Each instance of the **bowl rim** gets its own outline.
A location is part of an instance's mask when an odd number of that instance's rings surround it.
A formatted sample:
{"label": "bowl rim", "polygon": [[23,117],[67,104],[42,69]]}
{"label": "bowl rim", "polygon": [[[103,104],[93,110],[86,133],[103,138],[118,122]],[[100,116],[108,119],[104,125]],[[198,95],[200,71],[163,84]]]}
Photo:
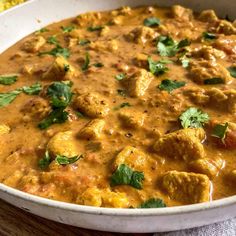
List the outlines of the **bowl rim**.
{"label": "bowl rim", "polygon": [[191,213],[215,209],[223,207],[229,207],[236,204],[236,196],[233,196],[207,202],[188,205],[167,207],[165,208],[147,208],[149,209],[139,208],[134,209],[126,208],[111,208],[99,207],[80,205],[73,203],[69,203],[56,200],[49,199],[34,195],[21,191],[5,185],[1,183],[0,186],[0,191],[10,195],[17,198],[30,202],[34,204],[39,204],[43,206],[48,206],[53,208],[57,208],[70,211],[71,212],[77,212],[95,215],[124,216],[138,217],[149,216],[160,216],[177,215],[185,213]]}
{"label": "bowl rim", "polygon": [[[190,213],[199,212],[216,209],[223,207],[228,207],[236,205],[236,195],[220,199],[207,202],[187,205],[179,206],[175,206],[163,208],[150,208],[146,209],[142,208],[138,208],[132,209],[128,208],[111,208],[88,206],[84,205],[80,205],[73,203],[69,203],[51,199],[45,198],[24,192],[19,190],[0,183],[0,198],[7,200],[1,196],[1,192],[2,192],[13,197],[18,198],[24,201],[30,202],[37,205],[46,206],[54,208],[58,208],[63,210],[67,210],[71,212],[78,212],[93,215],[123,216],[135,217],[164,216],[175,215],[179,215],[185,213]],[[0,16],[1,16],[16,9],[24,6],[30,4],[37,0],[31,0],[20,4],[13,7],[3,12],[0,12]]]}

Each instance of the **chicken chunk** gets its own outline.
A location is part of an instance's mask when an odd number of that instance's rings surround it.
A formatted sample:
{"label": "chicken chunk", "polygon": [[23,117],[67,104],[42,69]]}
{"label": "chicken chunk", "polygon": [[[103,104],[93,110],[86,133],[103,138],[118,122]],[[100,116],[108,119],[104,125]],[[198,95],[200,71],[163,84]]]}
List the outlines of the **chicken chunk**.
{"label": "chicken chunk", "polygon": [[69,157],[73,157],[79,155],[78,148],[76,144],[76,140],[72,132],[70,131],[66,131],[64,132],[59,132],[52,137],[49,141],[47,145],[47,149],[52,156],[53,154],[54,158],[56,155],[61,155]]}
{"label": "chicken chunk", "polygon": [[127,88],[128,92],[129,92],[130,96],[135,97],[140,97],[144,95],[150,84],[153,79],[153,75],[149,72],[144,69],[139,69],[139,70],[130,76],[125,79],[124,78],[124,83]]}
{"label": "chicken chunk", "polygon": [[11,130],[9,126],[4,124],[0,124],[0,135],[2,135],[10,133],[10,129]]}
{"label": "chicken chunk", "polygon": [[190,163],[190,167],[193,172],[204,174],[208,176],[211,179],[218,175],[220,171],[224,166],[224,161],[220,158],[213,159],[209,159],[205,158],[207,159],[199,159],[194,161]]}
{"label": "chicken chunk", "polygon": [[100,41],[91,42],[89,46],[90,49],[97,51],[106,51],[113,52],[117,51],[119,47],[118,42],[117,40],[113,39],[112,40]]}
{"label": "chicken chunk", "polygon": [[204,158],[205,157],[205,153],[204,148],[201,142],[203,141],[205,137],[205,133],[203,129],[201,128],[188,128],[180,130],[167,134],[166,134],[157,140],[153,147],[155,151],[162,155],[168,156],[168,157],[176,159],[182,159],[186,161],[187,161]]}
{"label": "chicken chunk", "polygon": [[114,192],[107,189],[105,191],[104,189],[102,196],[103,206],[107,207],[120,208],[128,208],[130,204],[126,194],[124,193],[118,192]]}
{"label": "chicken chunk", "polygon": [[214,61],[200,60],[202,61],[194,61],[190,62],[190,72],[189,74],[191,78],[194,81],[199,84],[208,84],[210,79],[215,78],[219,79],[220,81],[220,83],[222,83],[226,84],[231,82],[232,81],[232,77],[230,76],[229,72],[225,67]]}
{"label": "chicken chunk", "polygon": [[215,88],[212,88],[205,93],[210,97],[209,104],[210,105],[215,107],[229,112],[233,114],[236,113],[236,90],[232,89],[223,91],[219,89]]}
{"label": "chicken chunk", "polygon": [[236,112],[236,90],[234,89],[229,89],[231,90],[226,90],[224,93],[227,97],[228,98],[225,105],[226,105],[227,109],[230,113],[235,114]]}
{"label": "chicken chunk", "polygon": [[24,43],[22,49],[27,52],[33,53],[38,52],[41,47],[46,43],[46,39],[45,41],[44,37],[40,36],[36,36],[32,38]]}
{"label": "chicken chunk", "polygon": [[84,191],[82,195],[78,197],[76,202],[79,204],[101,207],[102,206],[106,207],[125,208],[129,207],[129,202],[127,197],[125,193],[114,192],[108,189],[99,189],[95,187],[91,187]]}
{"label": "chicken chunk", "polygon": [[91,26],[91,24],[97,25],[96,24],[100,23],[100,22],[102,18],[102,16],[100,12],[87,12],[89,13],[79,14],[81,15],[77,16],[76,21],[77,24],[82,27]]}
{"label": "chicken chunk", "polygon": [[212,31],[216,33],[218,33],[228,35],[236,34],[236,27],[230,22],[226,20],[222,20],[218,21],[217,25],[210,31]]}
{"label": "chicken chunk", "polygon": [[89,139],[96,139],[100,138],[102,131],[105,125],[105,121],[101,119],[95,119],[86,124],[86,126],[82,128],[79,132],[79,137]]}
{"label": "chicken chunk", "polygon": [[192,49],[194,50],[190,52],[191,56],[197,58],[203,58],[207,60],[216,61],[216,59],[223,58],[226,56],[224,52],[220,50],[216,49],[211,46],[208,46],[204,45],[198,48]]}
{"label": "chicken chunk", "polygon": [[91,187],[89,188],[83,192],[83,194],[77,198],[76,202],[79,204],[81,204],[91,206],[101,207],[102,203],[102,191],[95,187]]}
{"label": "chicken chunk", "polygon": [[70,80],[78,75],[78,73],[74,67],[63,57],[62,56],[58,56],[48,70],[43,74],[42,78],[48,80]]}
{"label": "chicken chunk", "polygon": [[175,5],[172,7],[172,11],[173,17],[186,21],[188,21],[192,20],[193,17],[193,13],[191,9],[185,8],[179,5]]}
{"label": "chicken chunk", "polygon": [[118,115],[124,127],[136,129],[139,128],[143,125],[144,119],[144,114],[140,112],[136,111],[132,111],[127,109],[126,110],[122,110]]}
{"label": "chicken chunk", "polygon": [[129,41],[131,41],[140,44],[144,44],[148,42],[150,42],[157,38],[158,34],[155,30],[149,27],[143,26],[139,26],[131,31],[131,32],[126,35],[125,34],[125,38]]}
{"label": "chicken chunk", "polygon": [[76,97],[74,101],[74,107],[80,111],[84,114],[92,118],[104,117],[109,113],[109,109],[110,110],[107,102],[106,99],[99,94],[95,93],[85,93]]}
{"label": "chicken chunk", "polygon": [[134,64],[139,67],[146,69],[148,68],[148,55],[141,53],[140,53],[136,55],[134,59]]}
{"label": "chicken chunk", "polygon": [[214,10],[205,10],[201,12],[198,18],[200,20],[204,22],[215,22],[219,19],[218,18]]}
{"label": "chicken chunk", "polygon": [[210,190],[211,184],[209,179],[206,175],[200,174],[191,173],[174,171],[168,171],[163,177],[162,181],[162,185],[163,189],[167,192],[171,199],[174,199],[183,203],[187,204],[191,204],[205,202],[210,200]]}
{"label": "chicken chunk", "polygon": [[29,120],[36,120],[34,119],[40,120],[44,118],[50,113],[51,109],[49,102],[47,100],[40,97],[37,97],[30,100],[22,107],[21,112],[23,113],[25,122],[26,121]]}
{"label": "chicken chunk", "polygon": [[118,166],[122,164],[126,164],[127,165],[131,168],[137,171],[143,171],[147,166],[149,157],[143,152],[136,148],[131,146],[127,146],[120,152],[119,152],[114,161],[113,166],[114,170],[117,169]]}

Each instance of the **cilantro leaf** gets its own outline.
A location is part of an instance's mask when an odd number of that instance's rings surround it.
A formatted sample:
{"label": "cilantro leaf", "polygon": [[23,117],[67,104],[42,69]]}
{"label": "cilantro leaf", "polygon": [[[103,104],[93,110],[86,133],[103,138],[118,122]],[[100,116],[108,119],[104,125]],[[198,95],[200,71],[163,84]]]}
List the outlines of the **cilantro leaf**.
{"label": "cilantro leaf", "polygon": [[217,36],[215,34],[207,32],[203,32],[202,35],[202,37],[206,40],[213,40],[217,38]]}
{"label": "cilantro leaf", "polygon": [[180,88],[181,87],[185,86],[186,82],[182,81],[178,81],[174,80],[173,82],[173,80],[165,79],[166,80],[162,80],[161,84],[157,87],[161,90],[164,90],[169,92],[169,93],[176,89]]}
{"label": "cilantro leaf", "polygon": [[100,62],[98,62],[92,65],[98,68],[100,68],[104,66],[104,64]]}
{"label": "cilantro leaf", "polygon": [[47,39],[47,43],[56,45],[56,47],[59,43],[56,37],[57,36],[51,36]]}
{"label": "cilantro leaf", "polygon": [[126,76],[126,74],[124,73],[120,73],[121,74],[117,74],[115,77],[115,79],[119,81],[124,79]]}
{"label": "cilantro leaf", "polygon": [[224,125],[220,124],[215,125],[213,129],[211,137],[212,136],[218,138],[219,138],[223,141],[225,138],[227,131],[228,127],[228,123],[226,122]]}
{"label": "cilantro leaf", "polygon": [[236,78],[236,66],[232,66],[227,68],[230,73],[231,76],[235,78]]}
{"label": "cilantro leaf", "polygon": [[193,107],[191,107],[181,114],[179,118],[181,122],[182,127],[185,128],[190,128],[188,127],[195,128],[199,128],[203,127],[203,125],[209,121],[209,117],[207,113],[202,112],[200,109]]}
{"label": "cilantro leaf", "polygon": [[54,124],[58,124],[63,123],[68,120],[68,112],[64,111],[64,108],[59,108],[55,109],[50,113],[48,117],[47,117],[38,124],[38,127],[43,130],[49,127]]}
{"label": "cilantro leaf", "polygon": [[8,105],[15,100],[15,98],[22,92],[19,88],[18,90],[14,90],[10,92],[4,93],[0,93],[0,108],[3,107],[7,106]]}
{"label": "cilantro leaf", "polygon": [[160,19],[159,19],[155,17],[149,17],[151,18],[146,18],[143,23],[144,25],[149,27],[158,26],[160,25]]}
{"label": "cilantro leaf", "polygon": [[179,43],[173,40],[171,37],[167,36],[160,36],[158,40],[157,47],[157,49],[160,55],[163,56],[168,56],[170,57],[175,56],[175,55],[180,49],[189,45],[190,45],[190,43],[188,39],[181,40]]}
{"label": "cilantro leaf", "polygon": [[221,78],[216,77],[214,78],[205,79],[204,82],[205,85],[220,84],[224,83],[224,80]]}
{"label": "cilantro leaf", "polygon": [[72,157],[67,157],[63,155],[57,155],[55,159],[56,163],[60,164],[61,165],[65,165],[74,163],[80,159],[81,157],[82,159],[82,155],[78,156],[79,155]]}
{"label": "cilantro leaf", "polygon": [[155,76],[161,75],[168,71],[169,70],[167,66],[166,68],[166,64],[170,62],[168,61],[163,60],[155,61],[150,57],[148,57],[148,59],[149,69],[152,74],[157,75]]}
{"label": "cilantro leaf", "polygon": [[69,25],[71,26],[65,26],[67,27],[62,26],[61,28],[63,32],[64,33],[68,33],[72,31],[76,28],[74,25]]}
{"label": "cilantro leaf", "polygon": [[10,85],[16,82],[18,77],[18,75],[4,75],[0,76],[0,84],[6,85]]}
{"label": "cilantro leaf", "polygon": [[133,171],[131,168],[124,164],[122,164],[118,166],[118,167],[111,177],[110,182],[110,184],[113,188],[113,186],[122,185],[129,185],[133,187],[138,189],[142,189],[142,182],[144,179],[144,174],[141,172]]}
{"label": "cilantro leaf", "polygon": [[133,172],[129,185],[137,189],[142,189],[142,181],[144,180],[144,176],[143,172],[133,171]]}
{"label": "cilantro leaf", "polygon": [[127,107],[131,107],[131,104],[127,102],[125,102],[119,105],[121,106],[118,107],[122,108]]}
{"label": "cilantro leaf", "polygon": [[36,31],[35,34],[39,34],[42,33],[50,31],[46,28],[41,28],[41,29]]}
{"label": "cilantro leaf", "polygon": [[79,40],[78,44],[82,46],[86,45],[87,44],[91,43],[91,41],[87,39],[82,39],[80,40]]}
{"label": "cilantro leaf", "polygon": [[84,63],[81,69],[83,70],[81,71],[85,71],[88,70],[90,62],[90,56],[88,52],[86,54]]}
{"label": "cilantro leaf", "polygon": [[64,107],[68,106],[71,101],[72,97],[72,94],[70,86],[62,82],[54,82],[49,86],[47,90],[47,94],[51,99],[51,103],[54,108],[57,108]]}
{"label": "cilantro leaf", "polygon": [[65,48],[62,48],[62,47],[58,45],[50,51],[41,52],[38,54],[39,56],[46,55],[51,55],[55,57],[58,56],[63,56],[65,58],[69,58],[70,54],[70,53],[69,49]]}
{"label": "cilantro leaf", "polygon": [[161,208],[166,207],[166,205],[162,199],[156,198],[152,198],[148,200],[141,204],[138,208]]}
{"label": "cilantro leaf", "polygon": [[45,155],[42,159],[39,160],[38,164],[40,168],[41,169],[43,170],[47,169],[47,168],[51,162],[51,158],[48,151],[47,152],[46,150]]}
{"label": "cilantro leaf", "polygon": [[101,26],[91,26],[86,29],[91,32],[95,31],[99,31],[103,29],[105,27]]}
{"label": "cilantro leaf", "polygon": [[29,95],[38,95],[42,89],[42,87],[40,83],[38,82],[30,86],[23,86],[22,89],[23,92]]}

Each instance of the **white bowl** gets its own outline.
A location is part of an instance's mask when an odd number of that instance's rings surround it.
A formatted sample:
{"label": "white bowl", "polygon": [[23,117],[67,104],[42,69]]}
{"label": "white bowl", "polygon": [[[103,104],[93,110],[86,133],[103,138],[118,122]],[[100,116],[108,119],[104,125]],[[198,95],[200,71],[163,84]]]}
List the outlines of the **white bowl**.
{"label": "white bowl", "polygon": [[[0,198],[24,210],[49,219],[63,223],[90,229],[117,232],[134,232],[138,233],[147,232],[159,232],[183,229],[205,225],[225,220],[236,216],[236,196],[210,202],[185,206],[154,209],[123,209],[101,208],[77,205],[46,199],[28,194],[0,184]],[[184,1],[162,0],[164,1],[148,0],[98,0],[33,0],[0,14],[0,53],[23,37],[36,30],[49,24],[87,11],[96,10],[106,10],[116,8],[125,5],[135,6],[157,4],[161,6],[167,6],[178,3],[192,8],[197,11],[210,8],[216,10],[219,16],[223,17],[227,14],[231,18],[236,19],[236,1],[212,0]]]}

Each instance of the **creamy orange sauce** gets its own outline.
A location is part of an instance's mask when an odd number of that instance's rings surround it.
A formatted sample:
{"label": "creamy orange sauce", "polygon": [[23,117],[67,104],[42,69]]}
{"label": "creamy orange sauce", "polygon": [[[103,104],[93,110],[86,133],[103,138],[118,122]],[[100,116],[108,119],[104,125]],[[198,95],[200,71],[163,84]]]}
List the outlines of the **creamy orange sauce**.
{"label": "creamy orange sauce", "polygon": [[[52,199],[86,205],[110,207],[137,207],[151,198],[162,199],[167,206],[183,205],[227,197],[236,194],[236,166],[235,162],[236,148],[235,120],[236,108],[236,81],[226,68],[235,67],[236,51],[236,33],[235,24],[217,18],[212,10],[193,15],[191,10],[175,6],[171,8],[142,7],[133,9],[126,7],[117,10],[106,12],[89,13],[51,25],[23,39],[0,55],[0,77],[17,73],[17,81],[10,85],[0,84],[0,94],[6,93],[39,82],[43,88],[38,95],[29,95],[22,92],[9,104],[0,108],[0,181],[7,185],[32,194]],[[58,124],[53,124],[45,129],[40,129],[37,125],[53,111],[52,100],[48,93],[48,87],[55,82],[69,81],[74,82],[70,89],[73,93],[72,99],[65,109],[69,113],[67,121]],[[141,187],[137,188],[129,184],[112,185],[110,180],[121,164],[143,174],[144,178],[141,182]],[[194,128],[184,129],[178,117],[190,107],[198,108],[209,116],[209,120],[203,124],[203,128]],[[161,36],[168,36],[177,42],[187,38],[190,43],[171,56],[161,56],[157,48],[157,43]],[[165,73],[153,75],[148,64],[148,56],[155,60],[170,60],[165,65],[168,69]],[[184,86],[177,88],[170,92],[158,88],[164,79],[185,82]],[[211,135],[215,125],[229,122],[223,141]],[[64,59],[62,55],[39,54],[51,51],[58,46],[69,51],[69,57]],[[70,164],[60,164],[56,160],[59,154],[68,158],[83,155],[80,159]],[[49,165],[42,169],[38,162],[44,158],[47,150],[51,158]],[[160,19],[160,24],[145,27],[144,20],[153,17]],[[206,85],[204,81],[216,77],[221,79],[221,83]],[[189,62],[188,67],[183,67],[179,58],[184,54]],[[203,39],[203,31],[214,35],[215,39]],[[96,122],[94,126],[88,127],[90,121]],[[86,67],[86,54],[90,56]],[[193,134],[194,129],[202,134]],[[168,134],[172,134],[172,140]]]}

